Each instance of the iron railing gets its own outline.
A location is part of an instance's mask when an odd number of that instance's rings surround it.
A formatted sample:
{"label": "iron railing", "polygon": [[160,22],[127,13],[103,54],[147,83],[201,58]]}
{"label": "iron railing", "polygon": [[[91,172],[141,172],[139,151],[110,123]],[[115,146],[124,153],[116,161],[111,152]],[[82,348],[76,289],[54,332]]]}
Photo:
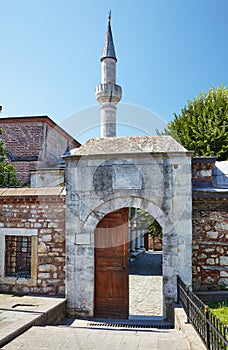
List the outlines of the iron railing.
{"label": "iron railing", "polygon": [[208,306],[203,303],[183,282],[179,276],[177,278],[178,301],[182,306],[186,313],[188,322],[192,324],[202,339],[206,346],[208,350],[228,350],[228,326],[226,325],[209,310]]}

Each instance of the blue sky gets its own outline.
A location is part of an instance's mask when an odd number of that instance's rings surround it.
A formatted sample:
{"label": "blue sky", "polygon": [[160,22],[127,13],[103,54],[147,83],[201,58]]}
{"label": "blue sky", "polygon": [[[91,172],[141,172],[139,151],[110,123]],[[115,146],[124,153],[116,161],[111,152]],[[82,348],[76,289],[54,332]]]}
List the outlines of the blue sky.
{"label": "blue sky", "polygon": [[[84,117],[75,118],[79,111],[97,104],[94,94],[95,87],[100,81],[100,60],[106,31],[108,10],[112,9],[112,29],[118,61],[117,72],[117,83],[122,86],[123,92],[122,103],[140,106],[155,113],[165,121],[172,120],[174,112],[179,113],[188,100],[198,95],[200,91],[209,89],[211,85],[218,86],[223,83],[228,86],[228,47],[227,43],[228,31],[227,21],[228,7],[228,0],[97,0],[0,0],[1,21],[0,40],[1,45],[0,66],[0,103],[3,107],[2,116],[11,115],[47,115],[61,125],[66,121],[69,132],[74,124],[74,136],[80,138],[80,134],[91,125],[91,131],[96,123],[88,112],[86,125],[82,126]],[[150,127],[153,120],[146,116],[142,119],[140,111],[138,116],[132,112],[132,122],[137,121],[137,127],[150,133]],[[92,130],[86,137],[94,136]],[[96,113],[99,119],[98,108]]]}

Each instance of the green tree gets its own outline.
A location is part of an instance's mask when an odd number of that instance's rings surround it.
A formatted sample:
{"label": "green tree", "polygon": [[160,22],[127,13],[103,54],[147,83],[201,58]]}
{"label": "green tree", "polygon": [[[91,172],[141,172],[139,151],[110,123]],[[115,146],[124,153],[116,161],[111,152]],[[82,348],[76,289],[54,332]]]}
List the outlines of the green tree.
{"label": "green tree", "polygon": [[[0,187],[17,187],[22,185],[21,181],[17,180],[16,178],[16,174],[15,167],[11,164],[7,162],[6,155],[7,154],[5,148],[5,146],[3,142],[0,137]],[[0,128],[0,136],[2,135],[2,131]]]}
{"label": "green tree", "polygon": [[149,213],[144,211],[140,209],[139,208],[137,212],[140,221],[140,225],[142,229],[146,230],[151,236],[154,241],[154,239],[155,237],[162,236],[162,229],[160,225]]}
{"label": "green tree", "polygon": [[158,134],[170,135],[183,145],[187,150],[194,150],[196,156],[217,156],[219,160],[228,160],[228,89],[225,85],[217,88],[211,87],[208,92],[201,92],[198,97],[188,101],[188,104],[182,110],[180,114],[174,114],[174,120],[170,122],[164,132]]}

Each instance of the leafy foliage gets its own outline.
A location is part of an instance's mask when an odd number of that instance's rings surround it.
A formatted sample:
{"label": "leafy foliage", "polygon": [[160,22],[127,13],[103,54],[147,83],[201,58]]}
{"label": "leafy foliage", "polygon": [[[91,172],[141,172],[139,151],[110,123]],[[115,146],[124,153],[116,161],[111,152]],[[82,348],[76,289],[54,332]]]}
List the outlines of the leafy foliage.
{"label": "leafy foliage", "polygon": [[[5,148],[5,146],[2,140],[0,138],[0,187],[17,187],[22,185],[21,181],[17,180],[16,178],[16,174],[15,167],[11,164],[7,162],[6,155],[7,154]],[[0,136],[2,135],[2,131],[0,128]]]}
{"label": "leafy foliage", "polygon": [[163,235],[162,234],[162,229],[159,223],[148,213],[140,209],[138,209],[138,216],[140,219],[140,223],[141,227],[145,230],[150,234],[151,234],[152,238]]}
{"label": "leafy foliage", "polygon": [[170,135],[183,145],[187,150],[194,150],[196,156],[217,156],[219,160],[228,160],[228,89],[225,85],[217,88],[211,87],[208,92],[201,92],[198,97],[194,98],[191,102],[189,99],[187,106],[184,107],[179,115],[174,114],[174,120],[170,122],[164,132],[159,134]]}
{"label": "leafy foliage", "polygon": [[210,304],[209,306],[211,310],[224,324],[228,325],[228,301],[225,301],[221,302],[215,302]]}

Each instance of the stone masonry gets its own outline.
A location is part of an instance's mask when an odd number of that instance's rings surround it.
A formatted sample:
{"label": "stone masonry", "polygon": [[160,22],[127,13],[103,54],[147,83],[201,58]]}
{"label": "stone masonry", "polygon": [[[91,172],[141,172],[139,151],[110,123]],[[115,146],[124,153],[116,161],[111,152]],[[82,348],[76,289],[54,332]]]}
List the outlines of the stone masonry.
{"label": "stone masonry", "polygon": [[193,288],[197,291],[212,291],[228,289],[228,198],[227,175],[223,171],[227,162],[216,162],[216,157],[194,157],[192,163],[193,190],[192,194],[193,198],[193,262]]}
{"label": "stone masonry", "polygon": [[202,193],[196,192],[195,191],[193,198],[193,286],[195,290],[219,290],[228,288],[228,208],[228,198],[216,198],[216,194],[203,192],[205,197],[202,199]]}
{"label": "stone masonry", "polygon": [[191,221],[192,217],[191,168],[191,154],[170,137],[134,137],[114,138],[108,137],[99,139],[92,139],[78,149],[71,151],[71,156],[65,157],[66,165],[66,229],[67,277],[66,284],[67,288],[68,312],[73,315],[88,316],[93,316],[94,302],[94,232],[98,223],[106,214],[124,207],[130,207],[139,208],[148,212],[158,221],[163,230],[163,311],[164,318],[171,319],[173,314],[173,304],[176,300],[176,276],[180,275],[184,282],[191,286],[192,282],[192,230]]}
{"label": "stone masonry", "polygon": [[[61,188],[29,189],[18,189],[2,189],[0,192],[0,292],[15,293],[25,294],[30,293],[65,295],[65,203]],[[32,250],[31,279],[11,277],[6,277],[4,269],[5,262],[4,259],[5,237],[6,235],[32,236]]]}

